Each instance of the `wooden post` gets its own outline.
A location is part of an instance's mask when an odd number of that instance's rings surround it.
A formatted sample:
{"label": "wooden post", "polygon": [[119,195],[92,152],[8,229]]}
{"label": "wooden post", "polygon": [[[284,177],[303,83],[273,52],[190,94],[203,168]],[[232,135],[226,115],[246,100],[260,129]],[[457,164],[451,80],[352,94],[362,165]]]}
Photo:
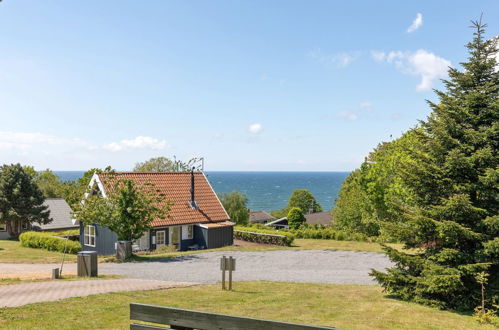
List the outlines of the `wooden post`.
{"label": "wooden post", "polygon": [[232,290],[232,279],[233,263],[233,258],[234,257],[230,256],[228,262],[229,260],[229,290]]}
{"label": "wooden post", "polygon": [[225,283],[225,279],[226,261],[227,261],[225,256],[223,256],[221,260],[222,279],[222,290],[225,290],[226,288]]}
{"label": "wooden post", "polygon": [[58,279],[59,277],[59,268],[56,268],[52,269],[52,279]]}

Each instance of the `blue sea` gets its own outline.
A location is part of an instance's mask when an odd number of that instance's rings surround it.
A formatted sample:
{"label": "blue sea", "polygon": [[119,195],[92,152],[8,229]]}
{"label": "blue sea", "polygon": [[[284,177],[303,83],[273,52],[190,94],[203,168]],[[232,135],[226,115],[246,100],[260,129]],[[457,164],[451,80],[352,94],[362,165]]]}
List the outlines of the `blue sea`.
{"label": "blue sea", "polygon": [[[247,195],[248,199],[248,207],[253,210],[264,210],[269,211],[283,208],[287,203],[289,197],[293,190],[298,189],[308,189],[316,198],[326,211],[331,209],[337,196],[342,182],[350,172],[242,172],[208,171],[206,174],[216,193],[225,193],[236,190]],[[81,177],[84,172],[80,171],[54,171],[59,177],[63,181],[75,180]]]}

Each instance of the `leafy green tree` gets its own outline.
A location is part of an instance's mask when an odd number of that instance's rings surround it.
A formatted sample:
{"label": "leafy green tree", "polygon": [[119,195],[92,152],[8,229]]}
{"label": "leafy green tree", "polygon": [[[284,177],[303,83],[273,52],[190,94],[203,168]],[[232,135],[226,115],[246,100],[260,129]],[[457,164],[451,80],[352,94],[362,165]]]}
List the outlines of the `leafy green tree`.
{"label": "leafy green tree", "polygon": [[421,254],[411,255],[386,247],[387,254],[396,265],[385,273],[373,270],[371,274],[390,293],[404,299],[446,308],[460,308],[471,309],[480,302],[480,286],[476,279],[478,274],[485,272],[490,274],[490,283],[487,294],[491,302],[499,300],[499,156],[499,79],[495,57],[498,51],[497,40],[485,40],[484,35],[485,24],[474,22],[474,38],[467,46],[470,54],[467,62],[462,63],[463,71],[453,68],[449,69],[449,80],[444,80],[446,91],[436,91],[440,103],[428,102],[433,111],[426,121],[422,122],[420,130],[414,131],[420,142],[409,149],[411,159],[404,163],[402,168],[404,184],[411,188],[415,203],[404,210],[404,221],[390,224],[387,229],[393,236],[404,242],[407,247],[419,247],[425,249]]}
{"label": "leafy green tree", "polygon": [[46,198],[52,198],[63,197],[63,183],[60,181],[58,176],[54,174],[51,170],[47,169],[45,171],[37,172],[34,176],[34,181],[38,186],[43,193]]}
{"label": "leafy green tree", "polygon": [[166,201],[164,195],[159,193],[152,185],[136,185],[130,180],[117,180],[106,199],[98,195],[89,196],[75,211],[76,217],[85,224],[97,224],[107,227],[117,234],[119,240],[125,240],[132,241],[138,239],[143,236],[146,231],[152,229],[152,223],[154,219],[167,217],[171,204]]}
{"label": "leafy green tree", "polygon": [[[343,183],[333,210],[334,225],[340,229],[359,232],[371,236],[386,236],[383,230],[383,223],[397,222],[402,221],[404,209],[409,205],[414,205],[413,191],[405,184],[403,179],[404,173],[400,170],[410,159],[409,149],[414,147],[419,143],[415,129],[406,133],[401,137],[393,141],[381,143],[374,151],[370,153],[359,169],[352,172]],[[389,239],[391,237],[383,237]]]}
{"label": "leafy green tree", "polygon": [[301,209],[303,213],[307,213],[311,212],[312,213],[319,212],[323,211],[322,207],[316,200],[312,193],[305,189],[295,189],[288,200],[287,210],[290,210],[292,208],[297,207]]}
{"label": "leafy green tree", "polygon": [[52,222],[47,206],[43,206],[44,197],[42,192],[33,180],[32,175],[28,172],[19,164],[14,164],[10,165],[4,165],[0,167],[0,222],[5,223],[8,232],[10,236],[17,238],[21,232],[24,225],[30,225],[33,223],[46,224]]}
{"label": "leafy green tree", "polygon": [[230,217],[230,219],[234,221],[240,225],[247,225],[249,221],[249,211],[247,205],[248,199],[245,195],[234,190],[230,193],[220,194],[220,200],[225,209]]}
{"label": "leafy green tree", "polygon": [[365,234],[369,236],[378,236],[380,227],[379,223],[373,220],[371,213],[371,207],[367,193],[361,183],[363,173],[360,168],[349,174],[342,184],[339,194],[332,212],[333,218],[333,225],[339,229],[347,231],[351,231]]}
{"label": "leafy green tree", "polygon": [[289,228],[292,229],[299,229],[301,225],[303,225],[306,221],[306,219],[303,213],[301,208],[297,207],[292,207],[289,211],[287,216]]}
{"label": "leafy green tree", "polygon": [[160,157],[152,158],[144,162],[138,163],[135,166],[133,170],[135,172],[190,172],[194,168],[195,171],[201,171],[203,158],[193,158],[185,162],[176,159],[175,155],[172,160],[165,157]]}

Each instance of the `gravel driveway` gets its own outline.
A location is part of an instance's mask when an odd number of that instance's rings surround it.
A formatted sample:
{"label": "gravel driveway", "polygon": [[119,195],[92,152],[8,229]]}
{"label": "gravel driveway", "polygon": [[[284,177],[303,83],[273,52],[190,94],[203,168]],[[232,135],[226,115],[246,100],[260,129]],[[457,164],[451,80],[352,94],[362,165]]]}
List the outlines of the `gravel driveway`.
{"label": "gravel driveway", "polygon": [[292,282],[309,282],[347,284],[374,284],[372,278],[368,275],[371,269],[383,270],[393,265],[386,255],[379,253],[325,250],[300,250],[296,251],[284,250],[262,252],[207,252],[160,261],[113,264],[99,264],[100,271],[110,274],[124,275],[132,278],[151,279],[178,282],[215,283],[221,280],[220,259],[223,255],[236,257],[236,271],[233,277],[235,281],[243,281],[258,280]]}

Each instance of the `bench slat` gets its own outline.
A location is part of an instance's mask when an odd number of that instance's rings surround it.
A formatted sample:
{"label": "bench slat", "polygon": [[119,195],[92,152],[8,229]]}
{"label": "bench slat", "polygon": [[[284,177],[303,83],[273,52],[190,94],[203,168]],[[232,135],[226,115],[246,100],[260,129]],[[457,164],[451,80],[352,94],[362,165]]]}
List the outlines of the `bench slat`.
{"label": "bench slat", "polygon": [[194,311],[190,310],[151,305],[130,303],[130,319],[167,325],[173,325],[191,328],[209,330],[213,329],[236,330],[242,329],[257,330],[275,329],[276,330],[313,330],[326,329],[330,330],[336,328],[317,326],[305,325],[244,317],[240,317],[214,313]]}
{"label": "bench slat", "polygon": [[131,324],[130,325],[130,330],[168,330],[168,328],[164,327],[160,327],[149,325],[133,323]]}

